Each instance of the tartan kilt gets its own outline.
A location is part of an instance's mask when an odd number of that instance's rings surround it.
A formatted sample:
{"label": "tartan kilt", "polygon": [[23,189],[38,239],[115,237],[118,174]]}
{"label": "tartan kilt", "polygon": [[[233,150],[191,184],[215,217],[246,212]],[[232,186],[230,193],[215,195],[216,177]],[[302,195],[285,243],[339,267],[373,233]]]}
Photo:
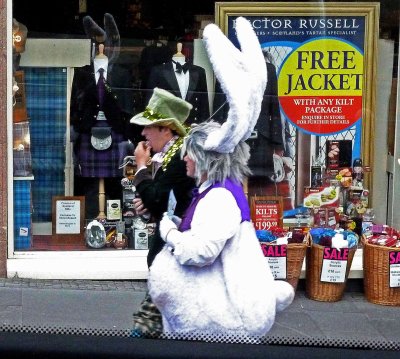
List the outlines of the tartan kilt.
{"label": "tartan kilt", "polygon": [[79,175],[83,177],[94,177],[98,178],[113,177],[122,177],[122,169],[118,168],[120,164],[120,156],[119,143],[124,141],[124,136],[112,130],[111,132],[112,140],[111,146],[105,150],[96,150],[91,143],[91,134],[82,133],[75,145],[75,154],[77,163],[77,167],[80,171]]}
{"label": "tartan kilt", "polygon": [[147,292],[145,297],[140,306],[139,310],[133,314],[133,323],[132,336],[136,337],[140,337],[157,338],[161,334],[163,330],[162,323],[162,318],[161,314],[158,309],[154,304],[148,292]]}

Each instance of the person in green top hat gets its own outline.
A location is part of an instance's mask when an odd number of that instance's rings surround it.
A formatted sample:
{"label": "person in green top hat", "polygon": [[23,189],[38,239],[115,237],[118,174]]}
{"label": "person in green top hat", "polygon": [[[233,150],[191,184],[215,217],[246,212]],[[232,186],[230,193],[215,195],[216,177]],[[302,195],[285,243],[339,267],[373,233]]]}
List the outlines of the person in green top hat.
{"label": "person in green top hat", "polygon": [[[155,88],[146,109],[132,118],[130,122],[137,125],[144,126],[141,134],[146,139],[137,144],[134,152],[137,169],[133,182],[139,197],[134,199],[135,210],[137,214],[151,219],[156,225],[156,230],[153,239],[149,245],[149,251],[146,264],[150,267],[154,259],[164,246],[164,242],[161,238],[159,232],[159,223],[164,212],[168,211],[168,204],[172,197],[176,203],[173,214],[180,218],[192,200],[192,190],[195,186],[194,180],[186,175],[186,164],[180,157],[180,150],[188,129],[184,124],[189,115],[192,105],[163,89]],[[134,319],[133,335],[154,337],[162,332],[162,326],[160,313],[152,302],[148,293],[138,312],[133,315]]]}

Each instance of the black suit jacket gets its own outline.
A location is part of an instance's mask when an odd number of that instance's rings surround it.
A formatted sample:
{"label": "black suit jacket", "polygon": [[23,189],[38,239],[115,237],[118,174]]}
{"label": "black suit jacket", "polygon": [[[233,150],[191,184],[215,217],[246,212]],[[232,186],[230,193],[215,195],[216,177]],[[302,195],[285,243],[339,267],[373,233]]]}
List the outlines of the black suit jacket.
{"label": "black suit jacket", "polygon": [[[89,65],[75,70],[72,88],[70,112],[71,124],[78,133],[90,133],[90,129],[95,125],[98,112],[100,108],[98,98],[94,70],[93,65]],[[104,99],[103,110],[108,122],[116,132],[122,133],[124,121],[126,120],[117,100],[110,86],[111,74],[108,70],[107,79],[107,88]]]}
{"label": "black suit jacket", "polygon": [[[204,68],[196,65],[190,64],[189,69],[189,85],[187,94],[184,100],[185,100],[193,105],[193,107],[186,122],[184,123],[189,124],[203,122],[209,118],[209,106],[206,76]],[[171,61],[163,64],[154,66],[151,71],[148,82],[146,87],[149,89],[147,96],[147,103],[152,94],[152,90],[156,87],[164,89],[172,93],[177,97],[181,97],[179,86],[177,81],[172,62]]]}
{"label": "black suit jacket", "polygon": [[280,107],[278,97],[278,84],[277,80],[276,69],[274,65],[266,62],[267,68],[267,79],[268,79],[261,107],[260,114],[255,127],[257,131],[270,140],[274,145],[283,146],[282,122],[281,121]]}
{"label": "black suit jacket", "polygon": [[[141,140],[140,133],[141,129],[132,127],[129,122],[130,119],[133,115],[133,102],[132,87],[129,76],[125,76],[127,70],[116,64],[108,66],[106,85],[107,84],[102,111],[104,111],[107,121],[114,131],[121,134],[135,142]],[[93,64],[78,68],[76,68],[73,80],[71,96],[70,115],[70,122],[74,129],[78,133],[90,133],[91,128],[95,125],[98,112],[100,108],[98,99],[96,83]]]}
{"label": "black suit jacket", "polygon": [[159,234],[159,221],[161,220],[163,213],[167,211],[168,207],[168,202],[170,191],[173,190],[177,202],[174,214],[181,218],[192,199],[192,190],[195,186],[194,180],[186,175],[186,165],[184,161],[180,159],[180,152],[178,151],[171,159],[165,171],[161,168],[158,169],[153,180],[151,173],[148,169],[144,169],[138,172],[133,181],[137,191],[141,198],[145,207],[149,210],[152,215],[154,220],[157,224],[156,232],[153,241],[150,243],[148,256],[147,258],[148,266],[150,266],[154,258],[162,248],[164,243]]}

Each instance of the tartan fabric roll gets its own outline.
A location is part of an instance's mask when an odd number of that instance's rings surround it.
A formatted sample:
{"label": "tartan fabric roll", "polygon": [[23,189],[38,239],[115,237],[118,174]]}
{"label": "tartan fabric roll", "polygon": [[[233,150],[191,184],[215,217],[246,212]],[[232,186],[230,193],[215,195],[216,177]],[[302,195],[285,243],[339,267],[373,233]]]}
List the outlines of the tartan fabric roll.
{"label": "tartan fabric roll", "polygon": [[67,72],[62,68],[41,68],[25,67],[25,72],[27,107],[29,119],[32,161],[32,171],[35,179],[31,182],[32,190],[32,202],[34,210],[32,214],[32,221],[37,222],[52,221],[51,197],[57,195],[62,195],[65,190],[65,148],[67,92]]}
{"label": "tartan fabric roll", "polygon": [[27,110],[30,122],[31,147],[45,144],[50,146],[57,145],[65,145],[66,121],[67,91],[67,72],[61,68],[25,68],[26,92]]}
{"label": "tartan fabric roll", "polygon": [[15,180],[14,183],[14,249],[17,250],[27,249],[31,248],[32,243],[31,228],[31,180]]}

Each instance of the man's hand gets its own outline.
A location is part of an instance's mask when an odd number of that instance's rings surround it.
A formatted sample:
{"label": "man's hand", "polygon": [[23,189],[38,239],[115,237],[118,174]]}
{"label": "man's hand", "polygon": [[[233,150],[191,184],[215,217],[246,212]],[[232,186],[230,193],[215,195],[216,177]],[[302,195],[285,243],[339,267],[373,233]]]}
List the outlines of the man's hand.
{"label": "man's hand", "polygon": [[135,198],[134,197],[133,202],[135,209],[137,215],[144,215],[149,212],[148,211],[146,208],[145,208],[141,198]]}
{"label": "man's hand", "polygon": [[146,166],[150,158],[151,154],[150,149],[151,151],[151,147],[147,145],[145,141],[140,141],[137,145],[134,152],[137,168],[141,167]]}

